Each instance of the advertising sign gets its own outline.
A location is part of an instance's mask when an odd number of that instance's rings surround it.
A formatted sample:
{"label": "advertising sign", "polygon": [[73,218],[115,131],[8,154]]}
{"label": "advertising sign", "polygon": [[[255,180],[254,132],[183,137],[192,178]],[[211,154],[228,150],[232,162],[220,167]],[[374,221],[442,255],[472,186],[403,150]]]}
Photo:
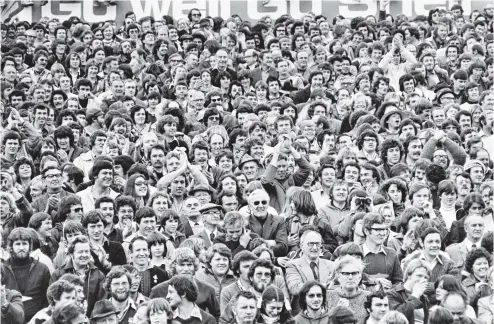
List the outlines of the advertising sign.
{"label": "advertising sign", "polygon": [[[137,17],[150,16],[160,19],[165,15],[169,15],[176,19],[185,16],[193,8],[197,8],[206,16],[229,18],[233,14],[238,14],[244,20],[254,22],[266,15],[276,18],[282,15],[287,14],[296,19],[302,18],[305,13],[310,12],[317,14],[322,14],[331,19],[338,14],[348,18],[378,14],[379,4],[377,0],[268,0],[263,1],[251,0],[130,0],[117,1],[117,6],[93,5],[93,0],[49,0],[46,5],[40,7],[40,1],[35,1],[35,6],[23,8],[18,0],[8,1],[2,12],[2,21],[10,17],[17,17],[20,21],[25,20],[30,22],[37,21],[42,17],[56,17],[62,21],[72,16],[77,16],[89,23],[107,20],[114,20],[118,23],[122,23],[125,13],[131,11],[135,13]],[[455,4],[460,3],[464,9],[465,15],[469,15],[471,11],[476,9],[481,10],[491,0],[413,0],[395,1],[391,0],[389,7],[389,12],[394,15],[401,13],[411,17],[418,15],[427,15],[432,8],[449,9]]]}

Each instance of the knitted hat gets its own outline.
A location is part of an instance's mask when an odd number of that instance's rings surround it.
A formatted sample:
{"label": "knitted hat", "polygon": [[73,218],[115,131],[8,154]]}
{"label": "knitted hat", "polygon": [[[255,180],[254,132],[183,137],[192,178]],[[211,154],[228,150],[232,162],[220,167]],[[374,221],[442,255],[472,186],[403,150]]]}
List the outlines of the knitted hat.
{"label": "knitted hat", "polygon": [[485,173],[485,166],[481,161],[477,160],[470,160],[466,162],[464,166],[464,171],[467,172],[471,169],[475,167],[481,167],[484,173]]}
{"label": "knitted hat", "polygon": [[96,178],[102,169],[103,170],[108,169],[113,171],[113,165],[111,162],[104,160],[99,160],[95,161],[93,166],[92,169],[92,174],[93,178]]}
{"label": "knitted hat", "polygon": [[284,302],[284,295],[282,290],[272,285],[269,285],[264,291],[262,295],[262,300],[265,302],[274,302],[272,301],[280,302]]}
{"label": "knitted hat", "polygon": [[461,69],[457,71],[453,74],[454,79],[457,80],[468,80],[468,75],[466,71]]}
{"label": "knitted hat", "polygon": [[355,323],[358,321],[355,317],[353,312],[348,308],[344,306],[338,306],[333,309],[333,311],[329,316],[331,324],[332,323],[338,324],[349,323]]}
{"label": "knitted hat", "polygon": [[450,93],[454,96],[455,96],[454,91],[449,88],[441,88],[441,89],[437,91],[436,97],[436,101],[440,103],[441,97],[448,93]]}

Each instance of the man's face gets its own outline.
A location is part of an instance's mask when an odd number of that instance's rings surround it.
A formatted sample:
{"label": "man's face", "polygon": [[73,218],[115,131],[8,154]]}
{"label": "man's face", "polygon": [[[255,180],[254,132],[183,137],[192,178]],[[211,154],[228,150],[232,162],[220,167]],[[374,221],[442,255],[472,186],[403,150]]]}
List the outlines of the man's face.
{"label": "man's face", "polygon": [[470,240],[475,242],[479,241],[482,237],[484,232],[484,219],[480,216],[469,216],[469,220],[468,221],[466,225],[465,223],[465,229],[467,236]]}
{"label": "man's face", "polygon": [[312,233],[307,234],[304,239],[301,243],[301,249],[304,255],[310,259],[311,260],[316,260],[318,259],[321,252],[322,244],[321,240],[321,236],[314,232],[310,232]]}
{"label": "man's face", "polygon": [[389,310],[389,302],[387,296],[382,299],[375,297],[373,297],[371,303],[371,307],[369,312],[370,316],[371,317],[376,321],[380,321]]}
{"label": "man's face", "polygon": [[297,61],[300,67],[303,68],[307,67],[308,61],[308,54],[304,52],[299,52],[298,56],[297,57]]}
{"label": "man's face", "polygon": [[82,243],[77,243],[75,244],[73,253],[72,258],[73,262],[77,264],[80,267],[86,267],[89,263],[91,258],[90,247],[89,243],[84,243],[80,242]]}
{"label": "man's face", "polygon": [[171,285],[169,285],[167,294],[166,299],[169,303],[173,310],[174,309],[175,309],[181,304],[182,300],[183,297],[179,295],[176,289]]}
{"label": "man's face", "polygon": [[232,196],[223,196],[222,199],[222,206],[225,211],[225,212],[236,211],[238,208],[238,199],[234,195]]}
{"label": "man's face", "polygon": [[40,125],[44,125],[48,116],[48,109],[36,109],[35,117],[35,121]]}
{"label": "man's face", "polygon": [[458,190],[459,195],[464,196],[465,196],[470,193],[471,187],[471,180],[468,178],[464,178],[463,176],[459,175],[456,179],[456,183]]}
{"label": "man's face", "polygon": [[257,163],[255,161],[251,161],[243,164],[241,170],[242,168],[242,172],[244,172],[247,177],[248,180],[251,181],[255,180],[256,176],[257,178],[258,170],[259,168]]}
{"label": "man's face", "polygon": [[148,264],[149,252],[149,248],[147,242],[143,240],[138,240],[131,244],[133,245],[132,246],[131,257],[134,264],[140,265],[142,266]]}
{"label": "man's face", "polygon": [[114,204],[111,202],[101,202],[98,209],[99,210],[103,213],[108,224],[112,224],[113,222],[113,218],[115,214],[114,208]]}
{"label": "man's face", "polygon": [[160,170],[164,167],[165,163],[165,156],[164,152],[160,149],[153,149],[152,151],[151,149],[150,160],[151,164],[155,169]]}
{"label": "man's face", "polygon": [[422,151],[422,144],[420,140],[418,139],[414,140],[413,140],[409,143],[408,150],[408,156],[409,156],[414,160],[416,160],[421,157],[420,156]]}
{"label": "man's face", "polygon": [[12,155],[18,154],[17,153],[20,147],[19,141],[16,139],[8,139],[5,144],[5,152]]}
{"label": "man's face", "polygon": [[184,203],[183,208],[183,214],[190,219],[195,219],[199,217],[200,216],[199,209],[201,205],[199,200],[197,198],[193,197],[189,197]]}
{"label": "man's face", "polygon": [[254,269],[254,273],[252,278],[251,279],[252,285],[257,292],[262,292],[271,284],[272,280],[272,276],[271,269],[261,266],[259,266]]}
{"label": "man's face", "polygon": [[440,250],[441,246],[441,238],[439,233],[431,233],[424,238],[423,243],[423,249],[426,254],[433,258],[435,258],[438,254]]}
{"label": "man's face", "polygon": [[470,169],[470,178],[473,184],[477,184],[477,185],[481,184],[484,179],[484,173],[483,169],[479,166],[477,166]]}
{"label": "man's face", "polygon": [[128,299],[130,291],[130,285],[129,278],[126,276],[128,275],[124,275],[118,278],[113,278],[111,281],[110,289],[111,297],[117,301],[122,302]]}
{"label": "man's face", "polygon": [[96,223],[89,223],[87,226],[87,232],[90,239],[95,241],[98,242],[103,238],[104,232],[104,225],[102,221],[100,221]]}
{"label": "man's face", "polygon": [[236,318],[237,323],[249,323],[254,322],[257,312],[257,304],[256,299],[252,298],[246,298],[242,296],[238,298],[238,299],[234,309],[232,309],[234,314]]}
{"label": "man's face", "polygon": [[388,234],[389,230],[387,225],[383,223],[384,224],[373,223],[370,229],[365,228],[365,230],[367,237],[365,238],[373,242],[374,244],[379,245],[383,244],[383,243],[386,238]]}
{"label": "man's face", "polygon": [[387,160],[388,164],[393,165],[397,163],[399,163],[401,156],[401,152],[399,148],[397,147],[391,147],[393,148],[389,148],[387,152]]}
{"label": "man's face", "polygon": [[252,193],[249,197],[249,206],[255,217],[259,217],[264,218],[267,214],[267,210],[269,206],[269,197],[267,193],[262,191],[258,191],[254,193]]}
{"label": "man's face", "polygon": [[12,249],[12,257],[17,260],[25,260],[30,257],[29,256],[30,250],[30,245],[28,241],[21,240],[17,240],[13,242]]}
{"label": "man's face", "polygon": [[313,311],[317,311],[323,307],[323,299],[324,301],[322,289],[318,285],[314,285],[308,292],[306,296],[306,302],[307,308]]}
{"label": "man's face", "polygon": [[95,183],[99,185],[104,188],[109,188],[111,185],[113,181],[113,170],[109,169],[104,169],[100,171],[96,179]]}
{"label": "man's face", "polygon": [[45,172],[43,176],[44,176],[44,181],[48,189],[55,189],[55,191],[59,191],[57,190],[60,189],[62,182],[61,184],[61,179],[62,175],[60,171],[56,169],[50,169]]}
{"label": "man's face", "polygon": [[466,306],[467,306],[464,301],[459,295],[455,294],[454,295],[448,296],[444,302],[443,300],[443,307],[450,311],[452,313],[454,320],[454,324],[458,324],[463,323],[463,321],[466,315],[465,316]]}

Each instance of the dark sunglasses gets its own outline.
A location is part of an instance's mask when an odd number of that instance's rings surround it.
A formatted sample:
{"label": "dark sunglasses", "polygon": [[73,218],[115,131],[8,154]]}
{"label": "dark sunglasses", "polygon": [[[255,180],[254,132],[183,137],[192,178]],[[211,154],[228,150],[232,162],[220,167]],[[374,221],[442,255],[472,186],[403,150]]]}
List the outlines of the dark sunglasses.
{"label": "dark sunglasses", "polygon": [[261,200],[263,201],[255,201],[252,203],[256,206],[260,205],[258,204],[266,205],[269,203],[265,200]]}
{"label": "dark sunglasses", "polygon": [[208,120],[213,121],[219,121],[219,117],[215,116],[210,116],[208,119]]}

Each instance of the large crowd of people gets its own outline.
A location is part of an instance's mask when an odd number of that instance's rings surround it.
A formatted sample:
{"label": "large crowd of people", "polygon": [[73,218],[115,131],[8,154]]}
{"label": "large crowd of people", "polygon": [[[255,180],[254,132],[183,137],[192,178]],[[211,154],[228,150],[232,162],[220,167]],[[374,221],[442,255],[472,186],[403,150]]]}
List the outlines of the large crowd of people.
{"label": "large crowd of people", "polygon": [[1,24],[1,148],[0,199],[1,274],[0,303],[2,324],[165,324],[169,323],[282,324],[492,324],[494,311],[493,233],[494,73],[493,3],[467,14],[459,4],[413,17],[389,14],[389,0],[380,0],[378,15],[348,19],[336,13],[305,14],[300,21],[287,15],[250,22],[235,14],[228,19],[205,16],[195,8],[185,17],[138,17],[130,11],[118,22],[86,23],[76,16],[64,21],[47,17],[32,23],[24,21]]}

